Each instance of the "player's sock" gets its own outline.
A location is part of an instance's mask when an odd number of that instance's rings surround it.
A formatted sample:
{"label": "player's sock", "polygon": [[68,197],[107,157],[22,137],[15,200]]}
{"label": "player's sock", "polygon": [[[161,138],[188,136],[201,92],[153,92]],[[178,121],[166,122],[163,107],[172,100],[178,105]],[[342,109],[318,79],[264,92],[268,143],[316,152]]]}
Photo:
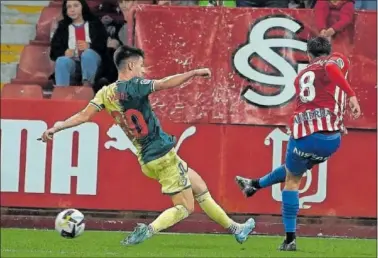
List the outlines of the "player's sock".
{"label": "player's sock", "polygon": [[285,230],[286,234],[286,243],[288,243],[292,242],[295,238],[297,214],[299,209],[299,192],[296,190],[283,190],[282,193],[282,216]]}
{"label": "player's sock", "polygon": [[149,226],[149,232],[153,234],[170,227],[184,219],[188,217],[189,215],[188,210],[182,205],[177,205],[174,207],[170,208],[166,210],[157,217]]}
{"label": "player's sock", "polygon": [[281,166],[273,170],[273,171],[259,179],[258,181],[260,188],[263,188],[271,186],[277,183],[284,182],[286,177],[286,172],[285,165],[281,165]]}
{"label": "player's sock", "polygon": [[236,234],[240,233],[242,229],[242,225],[233,221],[217,203],[213,199],[208,191],[205,191],[195,197],[197,201],[202,209],[207,215],[211,219],[219,224],[226,229],[228,229],[231,233]]}

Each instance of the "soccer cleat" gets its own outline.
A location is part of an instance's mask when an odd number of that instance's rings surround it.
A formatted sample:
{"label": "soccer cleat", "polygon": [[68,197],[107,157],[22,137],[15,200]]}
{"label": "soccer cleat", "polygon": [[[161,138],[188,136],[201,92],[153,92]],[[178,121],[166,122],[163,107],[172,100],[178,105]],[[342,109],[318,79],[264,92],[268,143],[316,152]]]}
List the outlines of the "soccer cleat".
{"label": "soccer cleat", "polygon": [[251,218],[247,220],[243,225],[242,231],[238,234],[236,234],[234,235],[237,242],[241,244],[245,242],[247,240],[248,236],[252,231],[255,227],[255,220],[252,218]]}
{"label": "soccer cleat", "polygon": [[123,240],[121,242],[122,245],[127,245],[125,246],[131,245],[135,245],[143,242],[147,239],[151,237],[152,235],[149,230],[147,225],[140,223],[138,223],[137,226],[131,234],[129,235]]}
{"label": "soccer cleat", "polygon": [[255,180],[246,178],[240,176],[236,176],[235,179],[236,182],[243,193],[247,198],[250,197],[256,193],[259,189],[253,186],[253,184]]}
{"label": "soccer cleat", "polygon": [[296,251],[297,249],[296,245],[296,241],[295,238],[292,242],[288,243],[287,243],[285,239],[282,244],[279,246],[279,250],[282,251]]}

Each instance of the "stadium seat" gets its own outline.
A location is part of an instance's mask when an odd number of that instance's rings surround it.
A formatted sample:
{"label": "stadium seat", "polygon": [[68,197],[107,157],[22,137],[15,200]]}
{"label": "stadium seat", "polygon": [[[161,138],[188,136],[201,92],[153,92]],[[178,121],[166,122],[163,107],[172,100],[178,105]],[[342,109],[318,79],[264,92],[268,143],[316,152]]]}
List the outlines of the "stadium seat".
{"label": "stadium seat", "polygon": [[92,88],[83,86],[70,86],[68,87],[55,87],[52,94],[51,99],[56,99],[75,100],[91,100],[94,96],[94,92]]}
{"label": "stadium seat", "polygon": [[39,85],[16,84],[5,84],[1,92],[1,98],[18,98],[27,99],[25,98],[41,99],[43,98],[43,94],[42,87]]}
{"label": "stadium seat", "polygon": [[47,82],[49,77],[53,73],[54,67],[54,62],[51,61],[49,57],[49,47],[41,45],[28,45],[25,46],[21,55],[19,65],[17,71],[16,80],[20,80],[25,81],[23,80],[34,81],[43,81]]}
{"label": "stadium seat", "polygon": [[50,7],[45,7],[42,11],[40,17],[36,26],[36,36],[35,40],[41,41],[45,41],[49,43],[50,41],[51,24],[53,20],[61,14],[61,6],[48,6]]}

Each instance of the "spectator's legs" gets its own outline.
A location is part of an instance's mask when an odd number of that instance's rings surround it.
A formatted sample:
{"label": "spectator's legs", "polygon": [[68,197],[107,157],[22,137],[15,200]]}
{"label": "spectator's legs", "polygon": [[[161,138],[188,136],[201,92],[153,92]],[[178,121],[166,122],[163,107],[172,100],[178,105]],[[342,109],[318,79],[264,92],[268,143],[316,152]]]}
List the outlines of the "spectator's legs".
{"label": "spectator's legs", "polygon": [[92,85],[94,84],[94,82],[96,75],[98,69],[101,63],[101,58],[95,51],[91,49],[88,49],[83,52],[81,56],[81,60],[82,76],[83,84],[87,84],[88,83]]}
{"label": "spectator's legs", "polygon": [[70,84],[70,79],[73,74],[74,74],[76,65],[74,60],[70,58],[65,56],[61,56],[56,60],[55,67],[55,76],[56,86],[69,86]]}
{"label": "spectator's legs", "polygon": [[265,3],[265,7],[272,8],[288,8],[289,4],[289,0],[266,0]]}
{"label": "spectator's legs", "polygon": [[236,0],[236,6],[239,7],[261,7],[260,4],[261,0]]}

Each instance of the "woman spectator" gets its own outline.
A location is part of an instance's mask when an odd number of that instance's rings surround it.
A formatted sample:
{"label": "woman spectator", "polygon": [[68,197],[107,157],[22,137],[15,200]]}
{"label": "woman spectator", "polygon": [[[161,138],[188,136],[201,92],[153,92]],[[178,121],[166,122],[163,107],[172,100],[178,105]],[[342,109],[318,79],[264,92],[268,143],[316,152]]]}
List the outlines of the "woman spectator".
{"label": "woman spectator", "polygon": [[331,39],[336,33],[340,33],[347,27],[353,23],[354,13],[354,0],[327,0],[325,1],[317,1],[314,8],[315,10],[315,16],[317,29],[319,30],[319,35]]}
{"label": "woman spectator", "polygon": [[55,63],[55,76],[56,86],[69,86],[72,79],[78,71],[81,71],[82,85],[91,87],[93,85],[103,57],[106,53],[107,45],[107,33],[101,21],[95,16],[91,12],[87,3],[83,0],[63,0],[62,13],[63,19],[59,21],[58,26],[52,38],[51,43],[50,57]]}

